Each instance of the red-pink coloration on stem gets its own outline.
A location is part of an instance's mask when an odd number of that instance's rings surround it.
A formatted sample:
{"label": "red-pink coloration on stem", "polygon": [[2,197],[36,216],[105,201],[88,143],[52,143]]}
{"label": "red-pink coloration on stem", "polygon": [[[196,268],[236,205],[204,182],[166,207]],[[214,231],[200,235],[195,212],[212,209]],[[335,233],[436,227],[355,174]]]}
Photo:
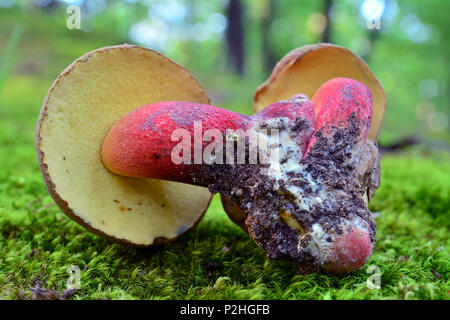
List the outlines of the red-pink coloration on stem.
{"label": "red-pink coloration on stem", "polygon": [[[101,156],[104,164],[108,169],[116,174],[133,177],[143,177],[161,179],[194,184],[198,183],[198,179],[193,179],[192,173],[200,167],[194,165],[195,142],[191,144],[191,164],[175,164],[171,157],[173,148],[182,140],[172,139],[172,134],[178,129],[184,129],[194,141],[195,129],[195,123],[201,123],[201,135],[197,140],[202,142],[201,151],[211,142],[202,139],[207,130],[216,129],[225,134],[228,129],[235,130],[239,129],[246,130],[252,127],[258,122],[274,118],[285,117],[294,120],[298,118],[303,118],[310,123],[312,129],[314,121],[314,112],[312,104],[305,95],[297,95],[292,99],[274,104],[254,116],[248,116],[213,106],[194,103],[177,101],[156,103],[143,106],[129,113],[116,123],[107,135],[102,147]],[[298,137],[299,146],[305,150],[313,130]]]}
{"label": "red-pink coloration on stem", "polygon": [[[205,132],[210,129],[218,129],[224,136],[228,129],[235,130],[240,129],[245,130],[250,129],[263,121],[278,118],[286,118],[305,128],[303,133],[297,136],[297,143],[304,156],[314,144],[317,137],[312,134],[320,130],[325,137],[331,137],[337,128],[347,129],[352,116],[360,130],[358,140],[362,144],[367,136],[372,117],[372,96],[370,90],[363,84],[355,80],[343,78],[336,78],[325,83],[317,92],[314,99],[316,106],[304,95],[298,94],[288,100],[276,102],[253,116],[244,115],[213,106],[177,101],[156,103],[143,106],[125,116],[112,127],[103,144],[101,154],[104,165],[111,171],[123,176],[154,178],[194,184],[201,183],[202,179],[193,178],[195,172],[199,172],[199,165],[185,164],[175,164],[171,158],[173,149],[180,141],[172,138],[173,131],[184,128],[194,142],[195,124],[201,123],[201,144],[202,151],[210,142],[202,139]],[[355,227],[352,231],[344,233],[334,240],[331,250],[331,263],[325,267],[329,272],[336,273],[352,272],[363,266],[373,249],[369,233]],[[191,157],[194,157],[195,141],[192,145]],[[314,109],[320,111],[316,115]]]}
{"label": "red-pink coloration on stem", "polygon": [[372,244],[368,233],[359,229],[354,229],[350,232],[342,235],[335,240],[332,250],[332,261],[329,265],[325,266],[325,269],[334,273],[347,273],[356,271],[364,265],[372,252]]}
{"label": "red-pink coloration on stem", "polygon": [[[324,83],[316,92],[313,99],[313,103],[316,115],[315,131],[319,131],[326,136],[330,137],[339,128],[348,128],[350,117],[353,115],[357,125],[360,129],[357,146],[361,146],[365,141],[369,131],[373,115],[373,103],[372,94],[369,88],[365,85],[357,80],[346,78],[334,78]],[[313,146],[316,141],[316,137],[314,135],[309,144],[308,151]]]}
{"label": "red-pink coloration on stem", "polygon": [[304,128],[301,135],[298,135],[296,141],[300,147],[302,154],[305,154],[309,142],[312,136],[315,122],[315,114],[313,105],[306,95],[302,94],[297,94],[286,100],[279,101],[272,104],[254,115],[256,119],[260,117],[267,120],[268,119],[283,117],[289,118],[292,121],[301,120],[305,122]]}
{"label": "red-pink coloration on stem", "polygon": [[[118,122],[113,127],[108,134],[103,144],[102,151],[102,159],[105,166],[111,171],[120,175],[135,177],[144,177],[168,180],[180,182],[193,183],[192,179],[187,169],[190,164],[174,164],[171,157],[173,148],[179,143],[179,139],[172,139],[172,134],[178,129],[185,129],[194,139],[194,121],[202,124],[200,142],[206,130],[213,128],[225,133],[226,129],[245,129],[251,117],[212,106],[187,102],[171,101],[173,102],[163,102],[145,105],[127,114]],[[194,147],[192,143],[191,163],[193,163]],[[191,166],[191,170],[196,169]]]}

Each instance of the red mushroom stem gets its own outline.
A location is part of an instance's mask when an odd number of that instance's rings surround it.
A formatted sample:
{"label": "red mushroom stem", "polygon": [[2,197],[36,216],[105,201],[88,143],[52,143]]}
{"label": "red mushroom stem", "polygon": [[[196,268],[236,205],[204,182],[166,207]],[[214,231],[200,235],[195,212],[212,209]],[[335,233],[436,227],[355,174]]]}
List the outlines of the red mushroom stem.
{"label": "red mushroom stem", "polygon": [[[330,137],[334,135],[338,129],[353,130],[358,130],[358,135],[354,134],[356,141],[353,151],[359,150],[366,140],[369,131],[373,116],[373,101],[372,94],[369,88],[360,82],[347,78],[335,78],[328,81],[318,89],[313,98],[313,104],[317,117],[315,125],[315,131],[320,132],[325,136]],[[313,147],[317,140],[317,136],[315,134],[309,143],[308,151]]]}
{"label": "red mushroom stem", "polygon": [[[375,224],[363,199],[364,187],[357,178],[358,152],[365,143],[372,117],[372,98],[370,90],[363,84],[351,79],[338,78],[326,82],[317,92],[314,98],[314,106],[305,95],[298,94],[287,100],[274,103],[253,116],[247,116],[212,106],[178,101],[156,103],[144,106],[124,116],[109,132],[103,144],[101,154],[105,167],[116,174],[133,177],[155,178],[206,186],[213,192],[219,192],[237,203],[247,216],[245,221],[249,234],[259,246],[266,250],[270,258],[287,258],[300,264],[303,272],[318,272],[343,273],[355,271],[367,261],[375,242]],[[257,164],[224,161],[231,151],[223,144],[217,149],[215,143],[222,139],[239,138],[249,131],[269,143],[269,149],[278,151],[279,157],[262,163],[259,155]],[[273,139],[272,133],[259,133],[265,129],[277,131],[279,140]],[[247,143],[245,149],[247,161],[252,150]]]}
{"label": "red mushroom stem", "polygon": [[[250,116],[241,114],[213,106],[194,103],[177,101],[156,103],[143,106],[127,114],[116,123],[110,131],[104,141],[101,154],[105,167],[116,174],[132,177],[140,177],[160,179],[206,186],[207,177],[198,177],[203,165],[210,164],[204,155],[207,147],[220,138],[225,138],[227,134],[235,132],[244,132],[257,126],[264,121],[276,118],[286,118],[292,121],[296,119],[304,119],[310,123],[312,128],[314,121],[314,111],[311,103],[305,95],[297,95],[286,101],[276,102],[256,115]],[[304,153],[312,131],[298,136],[298,143]],[[225,149],[225,140],[222,144]],[[186,160],[180,163],[180,159]]]}

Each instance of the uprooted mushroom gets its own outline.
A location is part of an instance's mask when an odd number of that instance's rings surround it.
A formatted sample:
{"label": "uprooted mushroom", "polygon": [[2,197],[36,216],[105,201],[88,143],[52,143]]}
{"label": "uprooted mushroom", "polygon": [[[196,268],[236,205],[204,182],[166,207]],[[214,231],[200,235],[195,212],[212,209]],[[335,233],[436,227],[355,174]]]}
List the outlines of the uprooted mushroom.
{"label": "uprooted mushroom", "polygon": [[[317,92],[315,101],[322,104],[315,107],[319,110],[316,121],[313,105],[306,96],[300,94],[273,104],[253,116],[243,115],[212,106],[178,101],[157,103],[144,106],[124,116],[109,132],[103,144],[102,153],[103,162],[110,171],[123,176],[169,180],[203,186],[232,199],[245,214],[245,224],[249,234],[259,246],[266,250],[270,258],[286,258],[298,262],[305,272],[318,271],[341,272],[353,271],[365,264],[375,242],[375,224],[364,200],[365,190],[378,187],[376,180],[364,178],[379,169],[378,152],[374,143],[366,139],[372,121],[372,94],[364,84],[348,78],[336,78],[325,83]],[[370,153],[374,156],[360,166],[361,155]],[[180,163],[176,157],[185,158]]]}
{"label": "uprooted mushroom", "polygon": [[[198,221],[208,204],[210,195],[203,190],[221,194],[225,210],[232,220],[242,227],[270,258],[285,258],[297,262],[302,272],[345,273],[355,271],[367,261],[375,243],[375,224],[368,209],[368,202],[379,185],[379,156],[376,140],[384,113],[384,92],[366,65],[346,49],[328,45],[319,45],[287,55],[277,66],[268,82],[258,89],[255,99],[256,114],[250,117],[206,104],[208,100],[201,88],[185,70],[153,51],[132,46],[107,48],[87,55],[84,59],[90,67],[75,64],[55,82],[44,104],[37,136],[38,154],[48,189],[62,209],[77,221],[102,235],[137,245],[148,245],[173,239],[188,230]],[[328,72],[322,72],[308,84],[304,84],[303,72],[307,74],[325,59],[342,54],[348,59],[347,74],[342,74],[330,63]],[[68,84],[77,86],[87,74],[94,78],[89,81],[99,87],[84,86],[78,91],[69,88]],[[79,186],[72,193],[67,179],[78,182]],[[173,73],[182,75],[182,80],[173,78]],[[84,160],[83,150],[88,153],[88,161]],[[266,108],[259,107],[272,99]],[[110,68],[114,63],[122,66],[118,68]],[[107,74],[99,77],[99,69]]]}

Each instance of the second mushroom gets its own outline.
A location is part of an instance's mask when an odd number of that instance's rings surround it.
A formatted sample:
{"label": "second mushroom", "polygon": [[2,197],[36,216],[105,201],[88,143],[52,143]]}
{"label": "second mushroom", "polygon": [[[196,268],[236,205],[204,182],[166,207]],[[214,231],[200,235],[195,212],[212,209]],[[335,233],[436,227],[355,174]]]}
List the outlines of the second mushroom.
{"label": "second mushroom", "polygon": [[178,101],[164,102],[145,105],[126,115],[114,125],[104,141],[101,153],[103,163],[112,172],[122,176],[161,179],[204,186],[214,193],[219,193],[237,205],[242,213],[240,224],[257,244],[266,251],[269,258],[291,260],[298,263],[302,272],[346,273],[355,271],[365,264],[375,244],[376,225],[366,204],[379,184],[379,154],[376,144],[367,138],[373,117],[372,94],[370,89],[362,83],[350,78],[335,78],[323,84],[317,91],[312,102],[304,94],[297,94],[288,99],[274,103],[251,117],[209,105]]}

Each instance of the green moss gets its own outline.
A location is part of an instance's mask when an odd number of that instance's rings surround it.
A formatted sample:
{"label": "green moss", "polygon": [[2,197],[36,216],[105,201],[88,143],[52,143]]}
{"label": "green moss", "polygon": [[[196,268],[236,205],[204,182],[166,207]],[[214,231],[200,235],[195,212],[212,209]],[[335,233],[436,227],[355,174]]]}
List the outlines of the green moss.
{"label": "green moss", "polygon": [[[422,154],[420,150],[397,156],[385,156],[382,165],[382,184],[371,204],[372,211],[379,212],[377,242],[374,252],[366,266],[354,274],[342,277],[333,277],[322,275],[297,275],[297,267],[289,262],[267,260],[263,251],[256,246],[239,227],[230,222],[223,211],[218,196],[213,202],[205,217],[195,229],[174,243],[150,249],[135,249],[113,244],[88,232],[66,217],[53,202],[46,190],[39,171],[34,150],[34,128],[41,100],[50,85],[49,81],[15,77],[6,83],[0,95],[0,146],[0,157],[3,161],[0,173],[0,298],[12,299],[30,298],[37,283],[43,288],[51,289],[61,293],[66,289],[69,275],[66,271],[70,264],[81,268],[81,289],[74,292],[69,298],[81,299],[267,299],[448,299],[450,267],[448,255],[450,210],[450,154]],[[366,272],[370,265],[379,266],[381,273],[381,289],[367,289],[366,281],[372,274]]]}

